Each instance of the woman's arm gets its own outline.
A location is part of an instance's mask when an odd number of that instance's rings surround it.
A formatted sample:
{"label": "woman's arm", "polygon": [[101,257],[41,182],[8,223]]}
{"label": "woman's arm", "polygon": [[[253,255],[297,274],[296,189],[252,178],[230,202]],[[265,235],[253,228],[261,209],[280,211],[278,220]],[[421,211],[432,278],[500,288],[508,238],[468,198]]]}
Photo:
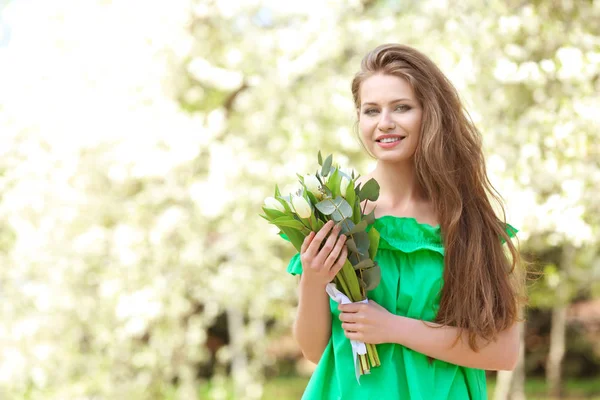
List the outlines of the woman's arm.
{"label": "woman's arm", "polygon": [[485,343],[479,342],[479,350],[475,353],[468,344],[468,335],[465,331],[457,342],[459,329],[455,327],[443,326],[430,322],[394,315],[371,299],[367,304],[355,303],[338,306],[343,329],[348,338],[368,343],[397,343],[427,356],[461,366],[490,370],[513,370],[518,360],[520,338],[517,323],[513,324],[510,328],[499,333],[495,342]]}
{"label": "woman's arm", "polygon": [[461,366],[490,370],[513,370],[518,362],[520,340],[518,328],[518,323],[514,323],[511,327],[499,333],[495,342],[486,343],[478,339],[479,348],[478,352],[473,351],[468,343],[468,332],[463,332],[457,342],[456,338],[459,332],[458,328],[440,325],[415,319],[393,315],[393,327],[390,331],[390,342],[397,343],[428,356]]}
{"label": "woman's arm", "polygon": [[298,312],[293,327],[293,335],[300,347],[305,358],[317,365],[327,345],[331,335],[331,315],[329,297],[325,290],[325,285],[316,284],[307,279],[303,273],[300,282],[298,295],[299,299]]}

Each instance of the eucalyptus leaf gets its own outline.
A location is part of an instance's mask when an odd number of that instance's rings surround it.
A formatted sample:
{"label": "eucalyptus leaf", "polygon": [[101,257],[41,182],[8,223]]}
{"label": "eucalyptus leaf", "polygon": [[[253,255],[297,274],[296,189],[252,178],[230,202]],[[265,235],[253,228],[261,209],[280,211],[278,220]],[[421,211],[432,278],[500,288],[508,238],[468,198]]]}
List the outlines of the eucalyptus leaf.
{"label": "eucalyptus leaf", "polygon": [[359,264],[353,265],[353,266],[355,270],[362,270],[370,268],[374,266],[374,264],[373,260],[367,258],[357,263]]}
{"label": "eucalyptus leaf", "polygon": [[321,152],[319,149],[318,154],[318,163],[321,167],[323,165],[322,154],[321,156]]}
{"label": "eucalyptus leaf", "polygon": [[364,200],[376,201],[378,198],[380,189],[379,185],[375,179],[372,178],[368,181],[367,181],[360,191],[359,196],[362,202]]}
{"label": "eucalyptus leaf", "polygon": [[365,216],[364,216],[363,220],[366,221],[367,224],[370,225],[374,223],[376,218],[375,217],[375,207],[370,213]]}
{"label": "eucalyptus leaf", "polygon": [[336,221],[340,221],[345,218],[351,218],[353,214],[352,209],[346,200],[340,196],[339,196],[334,199],[327,199],[323,200],[315,205],[318,210],[325,215],[331,216]]}
{"label": "eucalyptus leaf", "polygon": [[364,231],[367,227],[367,222],[364,218],[359,224],[353,224],[352,223],[353,227],[349,233],[352,234],[357,233],[361,231]]}
{"label": "eucalyptus leaf", "polygon": [[377,265],[373,267],[366,269],[362,271],[362,277],[366,285],[365,290],[372,290],[377,287],[381,280],[381,268]]}
{"label": "eucalyptus leaf", "polygon": [[331,168],[332,162],[332,155],[329,155],[325,160],[322,167],[321,171],[321,175],[324,177],[326,177],[329,173]]}
{"label": "eucalyptus leaf", "polygon": [[342,172],[341,168],[338,168],[339,173],[340,177],[346,177],[348,180],[349,181],[353,179],[351,175],[349,175],[343,171]]}
{"label": "eucalyptus leaf", "polygon": [[339,224],[341,228],[341,232],[345,234],[347,234],[351,233],[354,229],[355,225],[353,221],[349,218],[343,218],[345,219],[341,220]]}
{"label": "eucalyptus leaf", "polygon": [[358,249],[358,254],[359,252],[362,256],[367,257],[368,255],[369,247],[370,243],[368,234],[364,231],[360,232],[358,232],[352,235],[352,237]]}
{"label": "eucalyptus leaf", "polygon": [[351,252],[357,253],[359,252],[358,248],[355,243],[355,242],[352,238],[348,238],[345,244]]}

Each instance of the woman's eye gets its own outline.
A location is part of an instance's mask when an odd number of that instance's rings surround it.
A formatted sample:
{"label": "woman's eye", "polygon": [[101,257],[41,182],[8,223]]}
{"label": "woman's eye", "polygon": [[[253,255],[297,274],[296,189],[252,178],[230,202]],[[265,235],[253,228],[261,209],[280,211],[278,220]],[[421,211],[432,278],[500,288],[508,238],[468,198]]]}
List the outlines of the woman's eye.
{"label": "woman's eye", "polygon": [[368,109],[364,111],[365,114],[370,115],[374,114],[378,111],[375,109]]}
{"label": "woman's eye", "polygon": [[397,111],[406,111],[410,110],[410,107],[406,105],[398,105],[396,108]]}

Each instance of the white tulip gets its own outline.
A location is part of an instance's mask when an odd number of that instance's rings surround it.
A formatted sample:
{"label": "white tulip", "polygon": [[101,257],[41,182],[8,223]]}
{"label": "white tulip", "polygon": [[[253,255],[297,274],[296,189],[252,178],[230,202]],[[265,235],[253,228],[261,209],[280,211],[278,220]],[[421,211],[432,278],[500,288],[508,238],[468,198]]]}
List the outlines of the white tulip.
{"label": "white tulip", "polygon": [[350,183],[350,182],[344,175],[341,180],[340,187],[340,195],[345,198],[347,189]]}
{"label": "white tulip", "polygon": [[272,209],[282,212],[286,211],[282,204],[279,201],[273,197],[267,197],[264,201],[265,208]]}
{"label": "white tulip", "polygon": [[310,206],[306,200],[303,197],[294,195],[292,198],[292,204],[294,209],[298,216],[302,218],[308,218],[312,215],[312,211]]}
{"label": "white tulip", "polygon": [[322,198],[322,194],[320,190],[321,186],[321,184],[317,178],[313,175],[308,174],[304,178],[304,183],[307,189],[316,197],[320,199]]}

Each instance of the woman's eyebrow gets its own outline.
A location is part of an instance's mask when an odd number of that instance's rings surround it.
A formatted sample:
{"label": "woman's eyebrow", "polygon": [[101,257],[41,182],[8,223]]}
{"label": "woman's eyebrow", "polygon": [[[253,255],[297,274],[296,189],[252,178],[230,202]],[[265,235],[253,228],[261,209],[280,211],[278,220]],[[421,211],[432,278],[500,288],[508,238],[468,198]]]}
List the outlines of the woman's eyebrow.
{"label": "woman's eyebrow", "polygon": [[[389,102],[389,104],[391,104],[403,101],[412,101],[411,99],[405,98],[399,98],[401,99],[396,99]],[[366,102],[361,106],[372,105],[378,105],[377,103],[371,102]]]}

